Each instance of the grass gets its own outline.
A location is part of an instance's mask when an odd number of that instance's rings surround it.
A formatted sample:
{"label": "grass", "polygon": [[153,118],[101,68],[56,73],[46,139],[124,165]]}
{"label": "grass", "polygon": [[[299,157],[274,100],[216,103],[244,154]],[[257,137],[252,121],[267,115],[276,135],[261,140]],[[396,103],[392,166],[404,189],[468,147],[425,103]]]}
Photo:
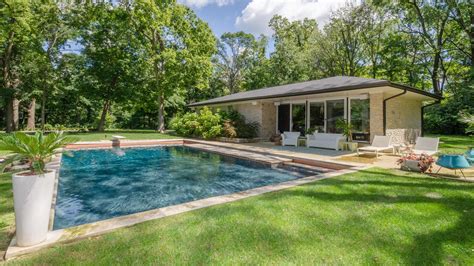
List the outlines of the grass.
{"label": "grass", "polygon": [[[159,133],[153,130],[108,130],[101,133],[97,132],[77,133],[67,133],[67,135],[74,137],[78,139],[78,141],[94,141],[111,140],[113,135],[120,135],[126,137],[126,139],[135,140],[158,139],[163,139],[178,138],[177,136],[166,134]],[[8,152],[0,150],[0,156],[9,154]],[[0,136],[7,134],[5,133],[0,133]]]}
{"label": "grass", "polygon": [[13,198],[11,180],[11,174],[0,174],[0,257],[3,257],[4,252],[8,246],[14,231],[14,221],[13,202]]}
{"label": "grass", "polygon": [[474,184],[426,177],[418,174],[374,168],[281,191],[250,198],[232,203],[206,208],[137,225],[97,237],[65,245],[59,245],[7,263],[12,265],[99,264],[199,264],[361,264],[474,264]]}
{"label": "grass", "polygon": [[112,135],[120,135],[132,140],[160,139],[177,138],[177,136],[166,134],[159,133],[153,130],[107,130],[106,132],[98,133],[100,132],[77,133],[68,133],[68,135],[78,138],[79,141],[92,141],[111,140]]}
{"label": "grass", "polygon": [[474,136],[449,135],[442,135],[440,136],[429,136],[432,137],[440,137],[440,145],[439,147],[440,153],[455,153],[460,154],[466,152],[468,147],[473,147],[474,145]]}

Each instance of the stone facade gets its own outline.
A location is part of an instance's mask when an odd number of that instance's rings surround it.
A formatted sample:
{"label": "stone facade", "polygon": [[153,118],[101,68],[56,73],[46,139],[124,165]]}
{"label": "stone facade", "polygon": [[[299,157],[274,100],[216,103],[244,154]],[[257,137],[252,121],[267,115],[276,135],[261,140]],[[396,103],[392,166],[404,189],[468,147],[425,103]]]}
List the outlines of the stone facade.
{"label": "stone facade", "polygon": [[272,103],[262,103],[262,116],[261,129],[260,127],[261,133],[261,137],[267,140],[276,133],[276,106]]}
{"label": "stone facade", "polygon": [[386,134],[392,136],[392,143],[397,144],[408,142],[414,143],[417,137],[420,136],[422,123],[421,120],[421,113],[422,101],[411,99],[401,96],[387,101],[386,112],[387,123]]}
{"label": "stone facade", "polygon": [[384,94],[382,93],[374,93],[370,95],[370,139],[372,140],[375,135],[382,135],[384,134],[383,123],[383,104]]}
{"label": "stone facade", "polygon": [[267,141],[271,136],[275,134],[276,122],[276,108],[273,103],[262,103],[258,102],[257,104],[248,103],[238,104],[232,105],[233,109],[239,112],[245,117],[247,122],[257,122],[260,126],[259,133],[259,137]]}

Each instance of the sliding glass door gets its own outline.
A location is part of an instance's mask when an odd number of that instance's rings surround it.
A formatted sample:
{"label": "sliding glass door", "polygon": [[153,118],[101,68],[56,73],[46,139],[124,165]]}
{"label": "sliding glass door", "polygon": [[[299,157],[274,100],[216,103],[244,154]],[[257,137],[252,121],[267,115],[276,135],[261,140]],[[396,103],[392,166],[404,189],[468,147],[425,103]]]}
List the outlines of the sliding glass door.
{"label": "sliding glass door", "polygon": [[297,132],[301,132],[301,135],[305,135],[306,123],[306,106],[305,102],[300,104],[292,104],[292,130],[290,131]]}
{"label": "sliding glass door", "polygon": [[286,131],[290,131],[290,104],[282,104],[278,106],[278,130],[281,134],[282,133]]}
{"label": "sliding glass door", "polygon": [[359,141],[369,141],[370,131],[370,104],[369,99],[359,99],[355,98],[350,100],[350,122],[353,127],[353,139]]}
{"label": "sliding glass door", "polygon": [[345,103],[344,99],[339,99],[341,100],[330,100],[326,101],[326,120],[327,118],[326,125],[327,133],[342,133],[342,130],[336,128],[336,121],[340,119],[344,119],[345,117]]}
{"label": "sliding glass door", "polygon": [[309,128],[314,128],[317,132],[321,133],[325,132],[325,113],[324,102],[311,102],[309,106]]}

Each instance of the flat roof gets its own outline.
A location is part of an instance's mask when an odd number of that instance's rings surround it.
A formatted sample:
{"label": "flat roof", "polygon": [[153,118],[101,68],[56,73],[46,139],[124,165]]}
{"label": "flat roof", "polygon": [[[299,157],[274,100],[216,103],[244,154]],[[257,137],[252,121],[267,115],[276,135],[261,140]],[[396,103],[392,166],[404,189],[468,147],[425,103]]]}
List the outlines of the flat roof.
{"label": "flat roof", "polygon": [[254,100],[283,97],[315,94],[350,90],[388,86],[424,95],[432,98],[438,100],[442,99],[442,97],[432,93],[424,91],[408,86],[391,82],[386,80],[345,76],[337,76],[328,78],[271,87],[236,93],[230,95],[219,97],[204,101],[188,104],[189,107],[203,106],[208,105]]}

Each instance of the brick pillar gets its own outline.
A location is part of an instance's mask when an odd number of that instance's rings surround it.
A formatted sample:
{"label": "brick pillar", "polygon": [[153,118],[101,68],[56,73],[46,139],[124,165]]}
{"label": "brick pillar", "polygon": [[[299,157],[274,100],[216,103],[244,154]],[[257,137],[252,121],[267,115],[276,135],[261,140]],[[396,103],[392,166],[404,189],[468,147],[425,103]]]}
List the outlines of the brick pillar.
{"label": "brick pillar", "polygon": [[370,139],[372,140],[375,135],[382,135],[384,134],[383,123],[383,106],[384,94],[382,93],[373,93],[371,94],[370,95]]}

